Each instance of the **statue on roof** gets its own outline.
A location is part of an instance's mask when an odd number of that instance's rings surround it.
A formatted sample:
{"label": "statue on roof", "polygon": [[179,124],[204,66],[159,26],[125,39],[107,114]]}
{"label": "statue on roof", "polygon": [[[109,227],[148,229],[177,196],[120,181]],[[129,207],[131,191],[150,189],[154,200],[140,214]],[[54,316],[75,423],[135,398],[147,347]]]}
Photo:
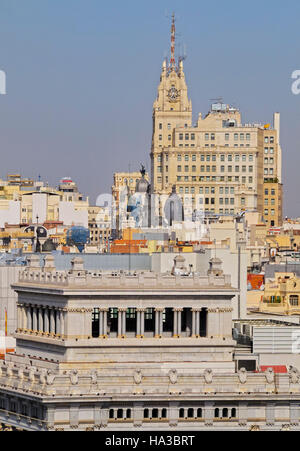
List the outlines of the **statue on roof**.
{"label": "statue on roof", "polygon": [[140,172],[143,178],[144,178],[146,174],[146,170],[144,165],[142,164],[141,163],[141,168]]}

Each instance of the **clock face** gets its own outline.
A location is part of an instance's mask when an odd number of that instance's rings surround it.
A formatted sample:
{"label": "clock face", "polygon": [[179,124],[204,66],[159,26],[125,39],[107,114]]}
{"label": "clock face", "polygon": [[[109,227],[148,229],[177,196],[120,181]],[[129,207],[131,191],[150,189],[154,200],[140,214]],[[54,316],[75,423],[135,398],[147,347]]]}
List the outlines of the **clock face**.
{"label": "clock face", "polygon": [[179,95],[179,94],[178,90],[174,87],[173,87],[169,90],[168,95],[169,99],[172,101],[176,101],[178,99]]}

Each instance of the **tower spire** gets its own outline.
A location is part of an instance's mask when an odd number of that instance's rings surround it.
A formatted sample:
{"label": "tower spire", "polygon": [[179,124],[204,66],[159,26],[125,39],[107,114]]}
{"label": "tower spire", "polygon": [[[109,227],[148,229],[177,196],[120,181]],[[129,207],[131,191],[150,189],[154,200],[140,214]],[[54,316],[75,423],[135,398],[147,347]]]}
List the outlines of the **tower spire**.
{"label": "tower spire", "polygon": [[175,58],[175,35],[176,31],[175,22],[175,15],[173,12],[172,16],[172,20],[171,35],[171,56],[170,65],[170,69],[175,69],[176,65]]}

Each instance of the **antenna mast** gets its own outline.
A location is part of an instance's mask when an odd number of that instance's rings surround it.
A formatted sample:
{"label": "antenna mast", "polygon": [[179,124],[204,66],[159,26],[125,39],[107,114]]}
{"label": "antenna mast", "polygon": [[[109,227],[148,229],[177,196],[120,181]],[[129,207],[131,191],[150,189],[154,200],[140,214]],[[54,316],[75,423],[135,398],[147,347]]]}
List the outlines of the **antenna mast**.
{"label": "antenna mast", "polygon": [[176,65],[175,56],[175,36],[176,32],[175,21],[175,15],[173,12],[172,16],[172,20],[171,35],[171,55],[170,66],[170,70],[175,69]]}

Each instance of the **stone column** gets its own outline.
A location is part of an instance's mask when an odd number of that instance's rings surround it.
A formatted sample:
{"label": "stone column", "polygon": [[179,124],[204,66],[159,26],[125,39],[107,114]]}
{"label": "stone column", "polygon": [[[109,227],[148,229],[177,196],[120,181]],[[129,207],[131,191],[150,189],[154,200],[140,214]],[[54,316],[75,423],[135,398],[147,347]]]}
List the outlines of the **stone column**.
{"label": "stone column", "polygon": [[61,335],[61,328],[60,315],[60,311],[58,308],[56,311],[56,335],[59,336]]}
{"label": "stone column", "polygon": [[29,305],[28,304],[26,308],[27,312],[27,330],[30,331],[32,330],[32,323],[31,310],[31,306]]}
{"label": "stone column", "polygon": [[18,332],[21,328],[22,330],[22,326],[21,322],[22,324],[21,311],[21,306],[18,302],[17,307],[17,330]]}
{"label": "stone column", "polygon": [[37,307],[33,307],[33,312],[32,329],[34,332],[38,332],[38,327],[37,320],[38,322],[37,311]]}
{"label": "stone column", "polygon": [[127,309],[124,309],[122,313],[122,336],[125,337],[126,335],[126,317]]}
{"label": "stone column", "polygon": [[198,339],[201,335],[200,326],[201,328],[200,323],[200,317],[201,309],[197,309],[196,312],[196,337],[198,337]]}
{"label": "stone column", "polygon": [[173,334],[174,338],[178,337],[178,314],[177,314],[178,312],[176,308],[174,308],[173,311]]}
{"label": "stone column", "polygon": [[43,308],[40,306],[38,309],[38,325],[39,333],[42,333],[43,331]]}
{"label": "stone column", "polygon": [[155,310],[155,338],[158,338],[159,336],[159,312],[156,308]]}
{"label": "stone column", "polygon": [[44,332],[45,334],[49,334],[50,330],[50,326],[49,313],[49,308],[47,307],[45,307],[44,312]]}
{"label": "stone column", "polygon": [[118,338],[121,338],[122,334],[122,311],[119,307],[118,312]]}
{"label": "stone column", "polygon": [[163,315],[164,309],[162,308],[161,307],[158,311],[159,315],[158,316],[158,325],[159,327],[158,334],[161,338],[163,335]]}
{"label": "stone column", "polygon": [[141,311],[138,309],[136,309],[136,338],[140,338],[141,336]]}
{"label": "stone column", "polygon": [[55,312],[53,308],[51,308],[50,311],[50,334],[53,335],[55,334]]}
{"label": "stone column", "polygon": [[25,330],[27,329],[27,318],[26,309],[25,305],[22,305],[22,329]]}
{"label": "stone column", "polygon": [[196,313],[195,309],[192,309],[192,337],[195,338],[196,336]]}
{"label": "stone column", "polygon": [[99,337],[102,337],[103,335],[103,311],[101,310],[99,310]]}
{"label": "stone column", "polygon": [[62,308],[59,313],[60,313],[60,324],[61,332],[60,330],[61,337],[64,337],[65,333],[65,324],[64,311]]}
{"label": "stone column", "polygon": [[109,309],[107,308],[103,310],[103,336],[106,337],[107,337],[107,316]]}
{"label": "stone column", "polygon": [[178,335],[180,338],[182,331],[182,315],[183,309],[181,308],[179,309],[178,310]]}
{"label": "stone column", "polygon": [[141,337],[144,337],[145,333],[145,309],[141,310]]}

